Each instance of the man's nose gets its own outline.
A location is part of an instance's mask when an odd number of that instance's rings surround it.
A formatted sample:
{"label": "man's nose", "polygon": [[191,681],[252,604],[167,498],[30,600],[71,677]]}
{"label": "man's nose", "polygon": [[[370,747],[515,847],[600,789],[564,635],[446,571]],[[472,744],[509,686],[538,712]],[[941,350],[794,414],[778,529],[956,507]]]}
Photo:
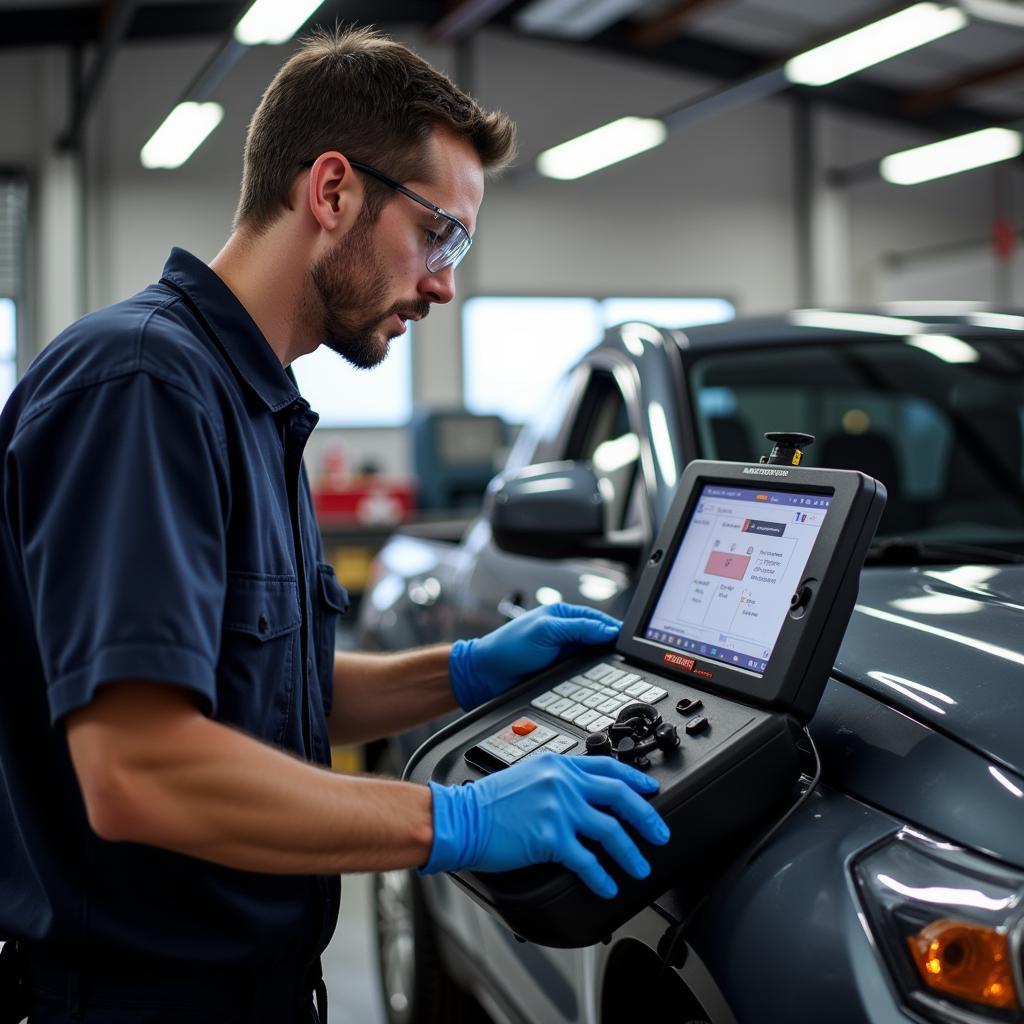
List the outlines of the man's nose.
{"label": "man's nose", "polygon": [[451,301],[455,296],[454,273],[453,268],[447,267],[437,272],[429,272],[420,281],[419,292],[421,296],[433,303],[443,304]]}

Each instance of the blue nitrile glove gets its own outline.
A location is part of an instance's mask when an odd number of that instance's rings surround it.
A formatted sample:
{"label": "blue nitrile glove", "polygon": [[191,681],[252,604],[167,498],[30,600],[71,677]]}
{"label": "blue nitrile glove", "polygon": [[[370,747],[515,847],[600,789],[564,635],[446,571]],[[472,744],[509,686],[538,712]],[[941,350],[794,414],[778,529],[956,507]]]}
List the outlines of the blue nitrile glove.
{"label": "blue nitrile glove", "polygon": [[537,607],[480,638],[455,641],[449,659],[449,670],[453,692],[460,706],[467,711],[497,696],[532,674],[539,672],[582,645],[608,643],[616,638],[622,625],[620,620],[591,608],[563,603]]}
{"label": "blue nitrile glove", "polygon": [[578,840],[581,835],[598,842],[627,873],[639,879],[649,875],[650,866],[615,816],[623,819],[647,841],[659,845],[666,843],[670,832],[658,813],[639,794],[651,794],[659,788],[656,780],[609,757],[572,757],[545,753],[466,785],[444,786],[432,782],[434,838],[430,857],[421,874],[461,870],[502,871],[544,862],[559,862],[577,874],[597,895],[611,899],[618,888],[597,857]]}

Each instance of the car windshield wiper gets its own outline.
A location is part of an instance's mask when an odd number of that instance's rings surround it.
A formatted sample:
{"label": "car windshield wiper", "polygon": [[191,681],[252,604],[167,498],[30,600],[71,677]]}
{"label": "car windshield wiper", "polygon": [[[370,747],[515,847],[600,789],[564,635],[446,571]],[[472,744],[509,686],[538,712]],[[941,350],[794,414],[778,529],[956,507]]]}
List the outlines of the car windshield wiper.
{"label": "car windshield wiper", "polygon": [[953,561],[962,562],[966,561],[999,564],[1024,563],[1024,555],[1006,549],[968,543],[934,541],[920,541],[897,537],[878,541],[872,544],[867,553],[866,564],[877,565],[900,565],[941,564]]}

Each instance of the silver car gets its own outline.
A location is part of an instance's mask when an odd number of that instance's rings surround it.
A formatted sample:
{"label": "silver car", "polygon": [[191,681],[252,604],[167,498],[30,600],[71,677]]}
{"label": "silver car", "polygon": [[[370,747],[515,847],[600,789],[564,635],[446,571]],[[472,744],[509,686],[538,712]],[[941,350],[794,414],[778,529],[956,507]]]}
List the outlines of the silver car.
{"label": "silver car", "polygon": [[[1024,316],[949,303],[904,305],[871,311],[811,310],[678,332],[634,322],[617,327],[566,376],[539,420],[522,429],[503,475],[552,460],[584,460],[608,483],[605,530],[550,556],[540,537],[534,554],[499,549],[485,514],[445,536],[443,528],[400,530],[380,552],[359,615],[360,642],[368,649],[393,649],[481,634],[534,605],[559,600],[589,604],[620,616],[629,602],[640,558],[667,511],[681,467],[694,457],[756,462],[770,429],[815,434],[806,464],[860,469],[884,481],[890,500],[862,579],[857,607],[811,728],[823,768],[811,796],[753,858],[722,865],[715,877],[685,878],[602,945],[559,951],[522,942],[448,880],[395,871],[376,879],[376,916],[383,995],[391,1024],[469,1021],[618,1024],[653,1014],[678,1024],[869,1024],[1024,1021],[1021,934],[1024,885],[1024,451]],[[370,766],[396,773],[436,722],[369,749]],[[694,820],[691,841],[700,843],[701,822]],[[806,785],[816,769],[808,756]]]}

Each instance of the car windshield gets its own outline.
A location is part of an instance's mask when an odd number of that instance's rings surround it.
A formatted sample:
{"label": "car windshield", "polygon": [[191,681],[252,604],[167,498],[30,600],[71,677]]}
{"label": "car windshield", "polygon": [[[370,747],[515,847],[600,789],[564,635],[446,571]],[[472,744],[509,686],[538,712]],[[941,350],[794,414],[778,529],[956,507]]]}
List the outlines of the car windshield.
{"label": "car windshield", "polygon": [[877,535],[907,538],[919,545],[950,543],[986,545],[1018,552],[1024,550],[1024,501],[1022,497],[1022,424],[1024,420],[1024,336],[1009,331],[997,339],[960,333],[958,338],[928,336],[861,343],[797,344],[759,349],[688,353],[690,382],[702,455],[707,458],[753,461],[768,449],[762,435],[770,429],[813,433],[817,441],[805,451],[805,465],[860,469],[884,482],[889,500]]}

